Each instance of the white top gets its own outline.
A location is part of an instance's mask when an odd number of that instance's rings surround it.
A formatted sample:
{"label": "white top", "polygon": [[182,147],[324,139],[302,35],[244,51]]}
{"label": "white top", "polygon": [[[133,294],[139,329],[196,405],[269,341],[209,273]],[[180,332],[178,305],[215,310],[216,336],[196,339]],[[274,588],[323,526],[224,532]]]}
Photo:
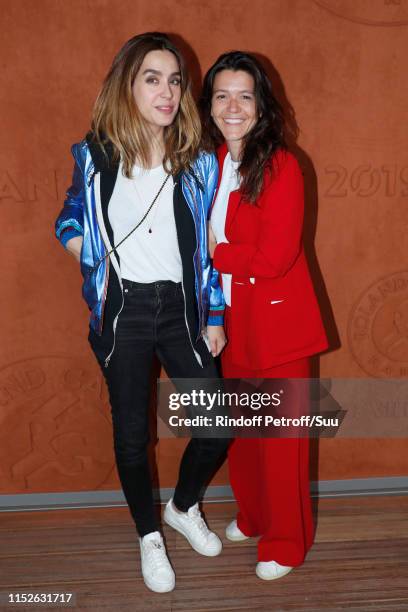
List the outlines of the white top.
{"label": "white top", "polygon": [[[225,157],[220,186],[212,209],[210,223],[216,239],[217,243],[229,243],[225,236],[225,225],[229,196],[231,192],[237,190],[240,184],[240,176],[238,170],[239,162],[232,161],[229,151]],[[231,283],[232,275],[222,273],[222,279],[223,291],[226,304],[231,307]]]}
{"label": "white top", "polygon": [[[163,190],[142,225],[117,249],[120,259],[121,274],[123,278],[136,282],[147,283],[163,280],[182,281],[182,266],[177,237],[173,205],[173,180],[170,176]],[[144,215],[166,178],[166,173],[162,165],[152,169],[145,169],[135,166],[132,170],[132,180],[122,174],[122,163],[120,163],[117,179],[108,208],[108,215],[113,231],[115,246],[133,229]]]}

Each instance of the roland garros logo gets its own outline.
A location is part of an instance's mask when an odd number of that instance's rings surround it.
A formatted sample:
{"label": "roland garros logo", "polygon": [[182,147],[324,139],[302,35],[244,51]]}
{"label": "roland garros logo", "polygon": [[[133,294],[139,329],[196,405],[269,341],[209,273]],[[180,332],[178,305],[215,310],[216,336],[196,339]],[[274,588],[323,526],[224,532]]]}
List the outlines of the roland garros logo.
{"label": "roland garros logo", "polygon": [[354,23],[372,26],[381,26],[385,27],[394,26],[406,26],[408,23],[408,0],[314,0],[315,4],[336,16]]}
{"label": "roland garros logo", "polygon": [[403,377],[408,376],[408,271],[402,271],[380,279],[368,287],[358,299],[351,312],[348,327],[348,338],[350,348],[355,359],[364,371],[374,377]]}
{"label": "roland garros logo", "polygon": [[68,490],[97,489],[112,481],[114,461],[111,449],[111,426],[107,392],[102,375],[96,365],[86,358],[55,355],[51,356],[38,356],[9,364],[0,369],[0,492],[29,492],[47,490]]}

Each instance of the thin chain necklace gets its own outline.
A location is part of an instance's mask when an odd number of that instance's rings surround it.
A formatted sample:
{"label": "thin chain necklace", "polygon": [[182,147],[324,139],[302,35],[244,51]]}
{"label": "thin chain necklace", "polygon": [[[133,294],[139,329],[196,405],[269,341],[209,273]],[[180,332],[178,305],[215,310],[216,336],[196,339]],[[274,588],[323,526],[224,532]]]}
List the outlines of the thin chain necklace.
{"label": "thin chain necklace", "polygon": [[[147,211],[141,221],[139,225],[142,223],[152,209],[154,205],[158,200],[170,175],[167,174],[155,197],[149,207]],[[154,215],[148,227],[148,233],[152,234],[152,227],[155,221],[158,211],[159,205],[158,203],[154,212]],[[137,195],[140,202],[143,202],[143,198],[140,193],[136,185],[136,179],[132,178],[132,185]]]}

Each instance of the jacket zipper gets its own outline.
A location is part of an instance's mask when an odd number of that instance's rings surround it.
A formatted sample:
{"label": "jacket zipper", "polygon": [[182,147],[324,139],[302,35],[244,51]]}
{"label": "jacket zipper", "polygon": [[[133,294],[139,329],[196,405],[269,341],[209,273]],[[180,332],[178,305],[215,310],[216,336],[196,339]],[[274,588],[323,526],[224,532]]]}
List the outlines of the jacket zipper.
{"label": "jacket zipper", "polygon": [[104,287],[103,298],[103,305],[101,311],[101,319],[99,329],[100,333],[102,334],[103,325],[105,309],[106,304],[107,290],[109,282],[110,265],[110,261],[106,261],[106,270]]}
{"label": "jacket zipper", "polygon": [[[101,213],[100,198],[100,172],[93,174],[94,197],[97,203],[96,207],[97,216],[100,227],[102,229],[101,234],[107,253],[111,250],[108,238],[105,236],[106,230]],[[116,330],[118,318],[123,309],[124,303],[123,286],[119,268],[119,275],[116,269],[121,290],[122,300],[120,309],[113,322],[113,334],[114,336],[112,350],[106,358],[104,363],[104,367],[107,368],[109,364],[112,355],[114,351],[116,338]],[[109,266],[112,264],[115,269],[112,261],[109,261]]]}
{"label": "jacket zipper", "polygon": [[184,302],[184,314],[185,322],[187,330],[190,343],[195,356],[201,368],[202,366],[203,368],[201,356],[199,354],[195,349],[193,345],[187,319],[186,305],[186,301],[184,287],[184,283],[182,278],[181,286],[182,285],[183,298]]}
{"label": "jacket zipper", "polygon": [[120,282],[122,293],[122,302],[121,307],[118,313],[113,322],[113,331],[114,337],[112,350],[105,360],[104,366],[107,368],[109,364],[112,355],[114,351],[116,338],[116,331],[117,323],[119,316],[123,309],[124,304],[123,291],[123,287],[121,281]]}
{"label": "jacket zipper", "polygon": [[[187,310],[185,293],[184,286],[184,278],[183,269],[182,272],[182,278],[181,283],[183,295],[184,307],[184,317],[187,330],[190,343],[191,346],[194,354],[201,368],[202,366],[203,368],[201,357],[197,351],[196,351],[192,342],[191,335],[188,323],[187,316]],[[182,184],[180,184],[181,191],[183,192]],[[176,187],[177,183],[176,181],[174,184],[174,188]],[[183,263],[182,261],[182,265],[183,267]],[[184,198],[184,193],[183,196]],[[178,238],[179,240],[179,235]]]}

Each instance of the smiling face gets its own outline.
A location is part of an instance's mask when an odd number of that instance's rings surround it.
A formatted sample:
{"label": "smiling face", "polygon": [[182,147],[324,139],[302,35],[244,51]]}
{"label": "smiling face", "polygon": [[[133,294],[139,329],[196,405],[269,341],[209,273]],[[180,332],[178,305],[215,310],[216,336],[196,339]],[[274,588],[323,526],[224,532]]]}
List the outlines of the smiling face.
{"label": "smiling face", "polygon": [[175,55],[167,50],[155,50],[147,53],[134,80],[132,88],[134,98],[139,111],[155,135],[162,133],[165,127],[171,125],[178,111],[181,97],[181,78],[180,69]]}
{"label": "smiling face", "polygon": [[258,119],[254,89],[254,79],[247,71],[222,70],[216,74],[214,79],[211,108],[211,115],[213,120],[225,139],[232,158],[238,160],[241,152],[243,138],[252,128],[256,123]]}

